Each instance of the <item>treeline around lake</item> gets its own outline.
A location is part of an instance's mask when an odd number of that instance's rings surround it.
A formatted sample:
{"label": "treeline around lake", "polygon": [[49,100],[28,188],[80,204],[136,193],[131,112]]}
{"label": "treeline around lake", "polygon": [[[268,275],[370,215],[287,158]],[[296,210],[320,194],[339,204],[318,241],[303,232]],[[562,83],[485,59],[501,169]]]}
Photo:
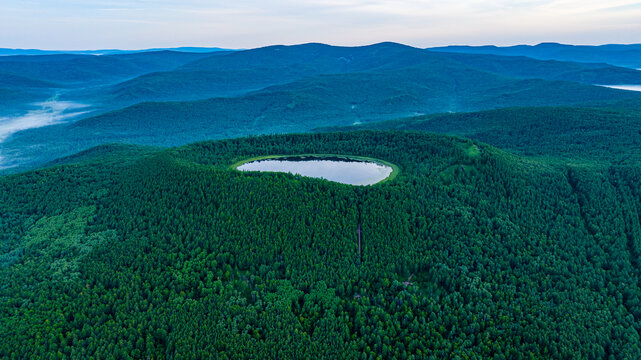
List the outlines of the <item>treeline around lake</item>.
{"label": "treeline around lake", "polygon": [[[48,168],[0,178],[0,357],[11,359],[129,359],[202,358],[405,359],[641,359],[641,275],[638,262],[641,251],[641,172],[638,166],[593,161],[574,164],[519,157],[473,140],[415,132],[360,131],[356,132],[266,136],[198,143],[168,150],[120,145],[102,146],[62,160]],[[400,173],[393,180],[371,186],[353,186],[283,173],[240,172],[230,165],[252,157],[319,153],[372,157],[397,165]],[[363,243],[359,254],[358,229]]]}

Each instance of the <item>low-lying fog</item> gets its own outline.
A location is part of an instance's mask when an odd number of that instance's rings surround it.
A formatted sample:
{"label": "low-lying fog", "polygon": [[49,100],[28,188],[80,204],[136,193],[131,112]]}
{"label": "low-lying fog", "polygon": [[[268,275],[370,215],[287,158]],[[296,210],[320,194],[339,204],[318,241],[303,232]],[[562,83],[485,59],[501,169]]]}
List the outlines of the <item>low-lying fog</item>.
{"label": "low-lying fog", "polygon": [[79,110],[88,106],[86,105],[68,101],[49,100],[49,101],[33,104],[39,108],[29,111],[23,115],[11,117],[0,117],[0,142],[5,140],[8,136],[18,131],[33,128],[55,124],[67,119],[87,112]]}
{"label": "low-lying fog", "polygon": [[[4,141],[12,134],[19,131],[34,128],[55,124],[71,118],[89,112],[81,110],[89,105],[68,101],[60,101],[52,99],[44,102],[33,104],[36,108],[22,115],[16,116],[0,117],[0,142]],[[4,160],[0,153],[0,169],[2,169]]]}

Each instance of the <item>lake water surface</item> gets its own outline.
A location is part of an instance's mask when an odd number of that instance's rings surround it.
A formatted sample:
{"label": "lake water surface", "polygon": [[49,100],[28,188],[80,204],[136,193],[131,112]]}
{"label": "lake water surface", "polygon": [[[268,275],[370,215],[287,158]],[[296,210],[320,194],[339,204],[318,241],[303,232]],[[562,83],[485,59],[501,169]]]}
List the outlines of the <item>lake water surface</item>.
{"label": "lake water surface", "polygon": [[393,171],[392,167],[379,163],[371,161],[364,161],[334,157],[285,157],[253,161],[240,165],[237,169],[243,171],[284,172],[315,178],[322,178],[331,181],[353,185],[371,185],[379,182],[389,177]]}
{"label": "lake water surface", "polygon": [[641,91],[641,85],[600,85],[602,86],[610,88],[625,90],[634,91]]}

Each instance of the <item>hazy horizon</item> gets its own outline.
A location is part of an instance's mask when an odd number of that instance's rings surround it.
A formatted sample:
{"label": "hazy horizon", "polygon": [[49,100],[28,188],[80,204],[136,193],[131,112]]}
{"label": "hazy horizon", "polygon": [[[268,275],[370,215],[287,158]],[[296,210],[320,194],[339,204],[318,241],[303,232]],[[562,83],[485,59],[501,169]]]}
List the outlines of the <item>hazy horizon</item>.
{"label": "hazy horizon", "polygon": [[[0,49],[18,50],[51,51],[63,52],[66,51],[72,52],[93,51],[108,51],[112,50],[117,51],[141,51],[159,49],[199,48],[206,49],[237,50],[246,50],[264,47],[275,46],[293,46],[314,43],[318,43],[333,46],[342,46],[349,47],[368,46],[386,42],[385,40],[380,42],[346,45],[322,42],[286,43],[280,43],[266,44],[251,48],[228,48],[212,45],[205,45],[201,46],[195,45],[186,45],[178,44],[161,47],[124,48],[80,48],[76,49],[60,48],[4,47],[0,47]],[[523,45],[530,46],[534,46],[545,43],[556,43],[561,45],[584,46],[624,45],[636,45],[641,44],[641,39],[637,42],[627,43],[602,43],[590,44],[568,43],[553,41],[546,41],[535,43],[518,43],[499,45],[490,43],[484,44],[473,44],[455,43],[421,47],[394,41],[388,41],[418,48],[433,48],[449,46],[472,46],[476,47],[485,46],[489,46],[506,47]]]}
{"label": "hazy horizon", "polygon": [[172,0],[103,0],[84,2],[76,0],[28,0],[0,6],[0,48],[60,50],[121,49],[131,50],[174,47],[188,47],[253,48],[277,44],[287,45],[313,42],[349,46],[391,41],[422,48],[449,45],[490,45],[504,46],[522,44],[534,45],[543,42],[589,45],[638,43],[641,35],[641,2],[614,0],[606,4],[593,0],[523,0],[519,1],[497,0],[490,2],[467,0],[455,3],[446,3],[430,0],[395,1],[385,0],[362,1],[350,0],[280,0],[267,3],[254,0],[246,0],[231,4],[221,1],[189,0],[182,1]]}

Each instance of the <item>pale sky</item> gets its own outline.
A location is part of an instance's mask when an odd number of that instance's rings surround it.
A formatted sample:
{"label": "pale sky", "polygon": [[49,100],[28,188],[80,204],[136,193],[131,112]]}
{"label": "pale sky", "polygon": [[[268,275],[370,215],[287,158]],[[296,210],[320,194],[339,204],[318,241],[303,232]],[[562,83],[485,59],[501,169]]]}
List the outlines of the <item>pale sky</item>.
{"label": "pale sky", "polygon": [[119,48],[124,49],[137,49],[159,47],[200,46],[231,48],[251,48],[268,45],[320,42],[336,45],[362,45],[385,41],[393,41],[419,47],[427,47],[453,44],[498,45],[533,44],[549,41],[576,44],[641,43],[641,2],[625,0],[457,0],[364,0],[153,0],[0,0],[0,48],[29,48],[74,50]]}

